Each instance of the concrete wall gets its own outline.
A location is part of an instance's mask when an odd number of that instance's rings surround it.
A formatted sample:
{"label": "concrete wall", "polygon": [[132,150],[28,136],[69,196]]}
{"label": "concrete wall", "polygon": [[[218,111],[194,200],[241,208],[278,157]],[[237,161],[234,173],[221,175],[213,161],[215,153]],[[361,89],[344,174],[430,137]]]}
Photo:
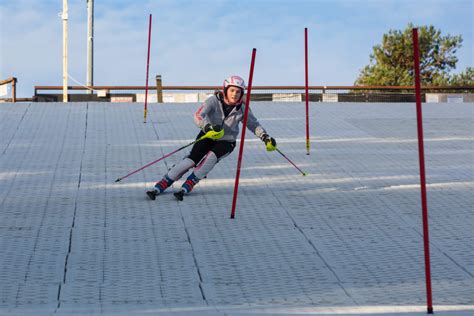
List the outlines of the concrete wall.
{"label": "concrete wall", "polygon": [[474,102],[474,94],[464,94],[432,93],[427,93],[426,96],[426,102],[429,103],[461,103]]}

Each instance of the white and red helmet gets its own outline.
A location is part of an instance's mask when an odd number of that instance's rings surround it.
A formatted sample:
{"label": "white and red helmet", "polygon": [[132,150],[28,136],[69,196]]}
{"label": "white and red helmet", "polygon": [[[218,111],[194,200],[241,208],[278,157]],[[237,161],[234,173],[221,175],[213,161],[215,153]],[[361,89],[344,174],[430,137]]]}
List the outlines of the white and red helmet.
{"label": "white and red helmet", "polygon": [[245,83],[243,79],[241,77],[237,76],[231,76],[224,80],[224,89],[225,89],[230,86],[235,86],[240,88],[243,90],[245,90]]}
{"label": "white and red helmet", "polygon": [[242,90],[241,97],[239,101],[239,103],[242,99],[244,94],[245,88],[245,83],[243,79],[241,77],[237,76],[231,76],[224,80],[223,87],[224,96],[227,97],[227,91],[228,87],[233,86],[240,88]]}

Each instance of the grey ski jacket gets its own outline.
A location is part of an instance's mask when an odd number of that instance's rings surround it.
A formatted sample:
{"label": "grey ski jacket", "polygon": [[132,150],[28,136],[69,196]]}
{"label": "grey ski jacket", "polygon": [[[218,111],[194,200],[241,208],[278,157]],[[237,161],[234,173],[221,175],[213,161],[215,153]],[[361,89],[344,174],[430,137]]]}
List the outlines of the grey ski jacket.
{"label": "grey ski jacket", "polygon": [[[239,105],[235,106],[226,118],[225,116],[222,102],[218,96],[220,94],[216,93],[204,101],[203,105],[201,105],[195,113],[194,119],[197,126],[202,129],[208,124],[221,126],[224,130],[224,136],[217,141],[224,141],[235,142],[239,133],[239,124],[244,118],[245,105],[243,102]],[[261,139],[266,132],[264,128],[260,124],[249,108],[247,123],[247,128]]]}

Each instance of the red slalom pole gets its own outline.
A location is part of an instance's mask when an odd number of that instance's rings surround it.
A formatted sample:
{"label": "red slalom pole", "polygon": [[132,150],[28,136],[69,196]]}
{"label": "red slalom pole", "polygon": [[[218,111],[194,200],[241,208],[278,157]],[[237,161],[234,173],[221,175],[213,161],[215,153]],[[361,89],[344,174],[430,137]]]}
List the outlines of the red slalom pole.
{"label": "red slalom pole", "polygon": [[307,155],[311,155],[310,154],[309,123],[309,101],[308,82],[308,38],[307,40],[308,34],[308,30],[309,29],[305,28],[305,90],[306,112],[306,143]]}
{"label": "red slalom pole", "polygon": [[250,100],[252,84],[254,68],[255,59],[256,55],[256,50],[257,49],[253,48],[252,55],[251,64],[248,83],[246,100],[245,105],[244,117],[243,122],[241,139],[237,166],[233,198],[231,214],[231,219],[235,218],[235,212],[238,190],[239,180],[240,176],[241,164],[243,153],[245,137],[247,124],[248,113],[250,104]]}
{"label": "red slalom pole", "polygon": [[418,136],[418,146],[419,156],[420,174],[421,194],[422,208],[423,226],[424,248],[425,270],[427,301],[427,314],[433,314],[432,295],[431,277],[430,260],[429,239],[428,211],[426,189],[426,178],[425,171],[423,131],[422,113],[421,94],[420,74],[419,63],[420,65],[419,56],[418,33],[417,27],[412,29],[414,52],[414,62],[415,78],[416,100],[417,120]]}
{"label": "red slalom pole", "polygon": [[151,39],[152,19],[152,14],[150,14],[149,17],[149,23],[148,42],[147,62],[146,73],[146,86],[145,93],[144,112],[144,123],[146,123],[147,115],[147,107],[148,87],[149,67]]}

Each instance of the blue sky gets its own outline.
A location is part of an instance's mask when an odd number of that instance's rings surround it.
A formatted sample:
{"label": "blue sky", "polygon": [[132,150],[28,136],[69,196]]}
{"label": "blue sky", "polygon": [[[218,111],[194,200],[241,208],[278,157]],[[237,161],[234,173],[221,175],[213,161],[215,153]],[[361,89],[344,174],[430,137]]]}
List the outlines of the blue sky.
{"label": "blue sky", "polygon": [[[473,0],[420,0],[416,1],[394,0],[336,0],[332,1],[312,0],[242,0],[238,1],[132,0],[95,0],[94,85],[145,85],[148,14],[153,14],[152,42],[150,68],[150,83],[154,85],[154,76],[161,73],[165,85],[220,85],[225,77],[235,73],[247,80],[252,48],[257,48],[254,85],[304,85],[304,27],[309,28],[309,82],[314,85],[352,85],[363,67],[368,64],[372,47],[380,43],[383,34],[392,29],[403,29],[411,22],[416,25],[433,25],[445,35],[463,35],[463,45],[457,54],[459,61],[455,73],[473,65]],[[58,14],[62,11],[62,0],[17,0],[0,2],[0,80],[14,75],[18,80],[18,96],[32,97],[34,85],[62,85],[62,22]],[[74,79],[86,83],[86,24],[87,16],[85,0],[69,0],[69,73]]]}

